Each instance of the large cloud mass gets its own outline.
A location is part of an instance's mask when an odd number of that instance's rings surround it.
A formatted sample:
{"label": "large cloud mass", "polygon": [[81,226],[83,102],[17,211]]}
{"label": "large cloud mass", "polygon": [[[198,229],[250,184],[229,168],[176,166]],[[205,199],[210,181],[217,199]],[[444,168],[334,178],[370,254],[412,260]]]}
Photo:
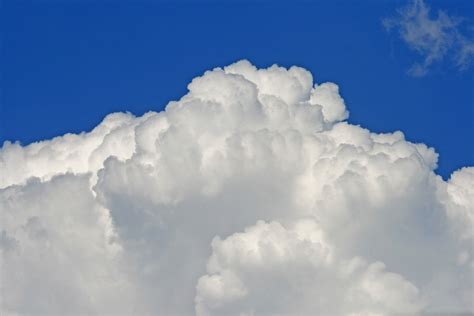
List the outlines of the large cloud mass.
{"label": "large cloud mass", "polygon": [[457,170],[447,182],[434,173],[438,156],[431,147],[406,141],[402,133],[376,134],[344,121],[349,116],[337,85],[331,83],[313,84],[311,73],[299,67],[258,69],[245,60],[226,67],[209,71],[189,84],[189,93],[176,102],[170,102],[164,112],[151,112],[139,117],[122,113],[111,114],[91,132],[64,136],[26,146],[6,142],[0,150],[0,183],[1,315],[27,314],[260,315],[383,315],[473,311],[474,167]]}

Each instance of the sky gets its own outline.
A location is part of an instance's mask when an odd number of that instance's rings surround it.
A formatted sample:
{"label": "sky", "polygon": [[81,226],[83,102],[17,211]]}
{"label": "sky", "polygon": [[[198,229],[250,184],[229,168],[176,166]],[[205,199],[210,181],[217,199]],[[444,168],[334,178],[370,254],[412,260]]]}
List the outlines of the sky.
{"label": "sky", "polygon": [[2,101],[1,124],[3,144],[0,148],[0,315],[329,315],[333,316],[474,315],[474,191],[472,81],[474,54],[471,2],[421,0],[273,3],[138,2],[37,0],[2,3]]}
{"label": "sky", "polygon": [[[188,82],[203,71],[245,59],[260,67],[267,67],[275,63],[284,66],[300,65],[312,72],[316,81],[335,81],[341,86],[341,93],[350,109],[349,121],[377,132],[403,131],[411,141],[426,143],[440,153],[438,173],[446,178],[459,167],[474,164],[474,128],[472,67],[460,71],[451,60],[451,53],[432,65],[425,75],[418,77],[408,74],[413,64],[423,62],[423,57],[400,37],[396,29],[386,30],[384,19],[396,17],[396,10],[406,5],[407,1],[297,1],[293,3],[273,1],[203,1],[102,1],[22,0],[2,2],[1,19],[3,32],[1,65],[2,87],[0,143],[8,139],[26,144],[64,134],[92,130],[109,112],[128,111],[139,116],[150,110],[161,111],[170,100],[177,100],[185,93]],[[467,18],[458,28],[472,38],[472,22],[469,17],[474,15],[473,1],[429,1],[432,20],[440,9],[452,16]]]}

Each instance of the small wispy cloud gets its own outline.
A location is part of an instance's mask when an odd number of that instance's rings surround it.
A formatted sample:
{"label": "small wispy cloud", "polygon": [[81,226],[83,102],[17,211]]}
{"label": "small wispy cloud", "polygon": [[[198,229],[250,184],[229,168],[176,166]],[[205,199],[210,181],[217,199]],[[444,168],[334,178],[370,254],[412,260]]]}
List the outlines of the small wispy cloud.
{"label": "small wispy cloud", "polygon": [[383,19],[383,25],[389,31],[395,28],[399,32],[401,39],[412,49],[418,52],[421,56],[423,60],[412,65],[408,71],[409,74],[417,77],[425,75],[434,63],[440,62],[446,58],[450,58],[458,70],[465,70],[469,68],[474,57],[474,41],[463,33],[460,27],[465,21],[463,17],[450,16],[445,11],[439,10],[436,18],[430,16],[430,7],[425,4],[423,0],[414,0],[406,6],[397,10],[397,15],[393,17]]}

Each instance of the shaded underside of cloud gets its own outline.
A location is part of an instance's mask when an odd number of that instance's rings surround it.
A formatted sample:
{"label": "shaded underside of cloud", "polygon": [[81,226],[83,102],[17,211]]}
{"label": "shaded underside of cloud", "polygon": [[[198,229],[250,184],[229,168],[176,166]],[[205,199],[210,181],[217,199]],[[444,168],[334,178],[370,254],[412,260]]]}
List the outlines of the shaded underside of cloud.
{"label": "shaded underside of cloud", "polygon": [[189,84],[189,92],[178,101],[169,103],[164,112],[150,112],[140,117],[125,113],[112,113],[89,133],[70,134],[25,146],[15,143],[5,143],[0,151],[1,268],[2,314],[35,314],[252,315],[391,315],[473,311],[473,277],[474,167],[458,169],[447,182],[434,173],[438,156],[432,148],[407,141],[402,133],[377,134],[346,122],[349,113],[335,83],[314,84],[311,73],[299,67],[258,69],[245,60],[209,71]]}

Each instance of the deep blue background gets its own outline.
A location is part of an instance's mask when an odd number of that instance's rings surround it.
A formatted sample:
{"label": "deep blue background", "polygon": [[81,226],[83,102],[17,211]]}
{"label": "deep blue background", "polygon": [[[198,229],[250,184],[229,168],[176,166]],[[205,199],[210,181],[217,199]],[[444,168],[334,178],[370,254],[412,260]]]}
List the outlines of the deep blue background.
{"label": "deep blue background", "polygon": [[[409,140],[433,146],[440,154],[439,173],[445,177],[460,167],[474,164],[474,129],[472,69],[460,73],[448,61],[435,66],[424,78],[412,78],[405,71],[419,58],[400,41],[396,33],[386,33],[380,19],[394,14],[407,1],[315,1],[278,3],[274,2],[211,2],[181,1],[177,3],[158,1],[118,1],[39,0],[35,1],[3,0],[0,19],[2,33],[0,70],[2,78],[1,84],[0,145],[4,140],[19,141],[25,144],[71,132],[89,131],[107,114],[114,111],[129,111],[138,115],[150,110],[161,111],[168,101],[177,99],[186,93],[186,87],[192,78],[213,67],[226,65],[245,57],[261,68],[276,63],[285,66],[298,65],[311,70],[316,82],[332,81],[338,84],[350,112],[349,121],[377,132],[402,130]],[[473,16],[474,1],[428,1],[434,11],[444,9],[451,14],[467,17]]]}

